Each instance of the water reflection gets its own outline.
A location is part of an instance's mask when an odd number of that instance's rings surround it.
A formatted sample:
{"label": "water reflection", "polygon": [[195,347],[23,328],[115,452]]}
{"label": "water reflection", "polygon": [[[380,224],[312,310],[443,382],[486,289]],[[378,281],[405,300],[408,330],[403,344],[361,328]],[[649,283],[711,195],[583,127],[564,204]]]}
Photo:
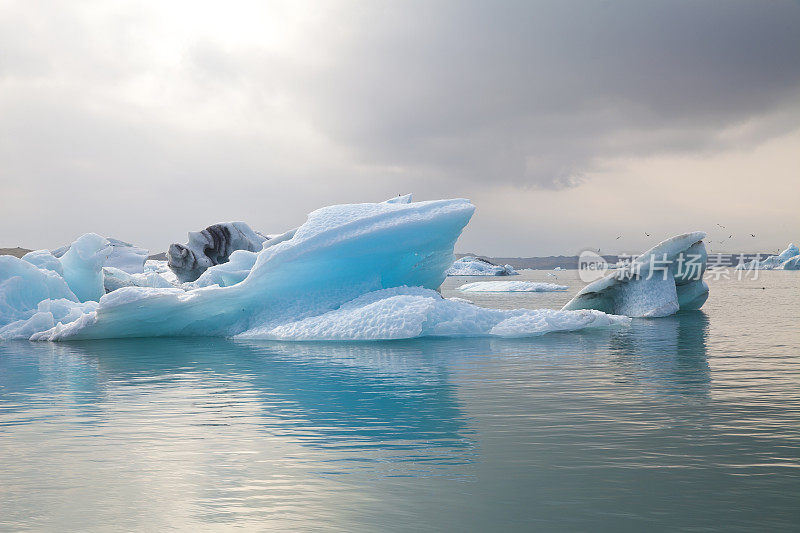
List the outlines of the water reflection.
{"label": "water reflection", "polygon": [[711,379],[711,374],[707,354],[707,343],[709,324],[707,316],[701,311],[688,311],[657,319],[637,319],[632,322],[631,327],[612,336],[610,350],[623,372],[633,373],[660,392],[705,396],[709,394]]}
{"label": "water reflection", "polygon": [[[17,344],[29,356],[4,358],[0,401],[6,402],[14,395],[33,390],[69,391],[73,407],[94,406],[98,421],[103,418],[97,407],[126,391],[146,395],[155,388],[181,390],[187,395],[209,394],[209,401],[196,403],[224,424],[236,423],[238,405],[258,401],[263,426],[293,432],[305,445],[325,447],[361,447],[405,448],[469,447],[470,443],[463,414],[460,409],[445,364],[421,342],[343,344],[323,343],[317,344],[247,343],[218,339],[157,339],[153,338],[56,344]],[[8,402],[6,412],[14,411],[14,402]],[[30,365],[30,354],[38,364]]]}
{"label": "water reflection", "polygon": [[[670,512],[702,497],[666,477],[683,470],[703,474],[700,465],[748,467],[762,451],[760,442],[741,435],[741,410],[709,399],[708,318],[700,311],[657,320],[636,320],[629,329],[553,334],[531,339],[429,339],[376,343],[303,343],[239,342],[220,339],[137,339],[58,344],[0,343],[0,441],[2,502],[15,502],[0,519],[0,529],[55,529],[65,523],[73,529],[102,529],[111,522],[125,529],[245,524],[250,529],[313,529],[321,520],[340,530],[376,530],[407,523],[420,528],[436,522],[446,529],[488,529],[504,520],[528,526],[533,518],[548,526],[564,523],[568,503],[574,529],[590,529],[614,507],[629,517],[641,512],[629,487],[647,486],[633,495],[647,500],[642,509],[665,504]],[[767,477],[752,478],[749,488],[769,481]],[[715,480],[705,477],[696,486],[711,486]]]}

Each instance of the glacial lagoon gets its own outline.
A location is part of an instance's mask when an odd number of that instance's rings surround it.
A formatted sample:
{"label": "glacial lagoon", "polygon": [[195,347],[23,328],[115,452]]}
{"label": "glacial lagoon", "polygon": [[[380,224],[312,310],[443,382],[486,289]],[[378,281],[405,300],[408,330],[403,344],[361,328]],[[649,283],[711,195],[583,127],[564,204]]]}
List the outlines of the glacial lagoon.
{"label": "glacial lagoon", "polygon": [[[0,343],[0,530],[67,530],[100,531],[195,529],[398,531],[520,530],[625,531],[659,530],[796,530],[800,514],[800,333],[796,314],[800,284],[797,272],[765,271],[755,279],[709,280],[712,294],[702,310],[656,319],[634,319],[630,327],[555,333],[527,339],[476,338],[327,343],[224,340],[220,338],[161,338],[40,343],[9,341]],[[569,285],[568,291],[540,293],[462,293],[455,289],[473,278],[447,278],[441,293],[493,308],[560,308],[582,285],[575,272],[524,271],[516,279]]]}

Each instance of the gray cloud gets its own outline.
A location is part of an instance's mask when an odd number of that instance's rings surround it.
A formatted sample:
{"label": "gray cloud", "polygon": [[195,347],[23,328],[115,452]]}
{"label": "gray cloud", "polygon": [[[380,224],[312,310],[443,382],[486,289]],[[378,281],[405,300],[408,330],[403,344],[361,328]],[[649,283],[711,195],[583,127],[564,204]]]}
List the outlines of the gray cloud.
{"label": "gray cloud", "polygon": [[317,120],[331,136],[357,148],[359,155],[367,161],[413,167],[425,165],[471,177],[550,186],[569,185],[591,168],[595,158],[616,153],[702,148],[722,142],[714,138],[718,130],[786,104],[800,96],[800,7],[797,3],[711,2],[459,2],[372,4],[351,21],[350,34],[336,56],[336,61],[323,72],[315,72],[309,96]]}
{"label": "gray cloud", "polygon": [[[193,25],[192,3],[177,17],[151,6],[97,2],[60,4],[10,3],[0,18],[0,174],[2,244],[58,245],[85,231],[96,230],[161,248],[187,231],[223,219],[247,219],[266,231],[278,231],[298,223],[305,211],[326,203],[369,200],[413,190],[421,197],[467,195],[473,188],[500,186],[562,188],[578,186],[614,157],[671,153],[711,153],[739,145],[752,145],[797,128],[800,118],[800,5],[795,2],[425,2],[332,3],[311,23],[296,24],[285,7],[257,3],[255,11],[228,7],[218,15],[234,27],[228,34],[218,33],[214,12],[206,25]],[[291,47],[271,46],[268,39],[284,26],[295,28]],[[237,38],[236,24],[253,17],[263,25],[246,38]],[[130,225],[137,217],[145,236],[134,235]],[[30,209],[33,204],[51,217],[47,221]],[[141,204],[155,216],[141,221]]]}

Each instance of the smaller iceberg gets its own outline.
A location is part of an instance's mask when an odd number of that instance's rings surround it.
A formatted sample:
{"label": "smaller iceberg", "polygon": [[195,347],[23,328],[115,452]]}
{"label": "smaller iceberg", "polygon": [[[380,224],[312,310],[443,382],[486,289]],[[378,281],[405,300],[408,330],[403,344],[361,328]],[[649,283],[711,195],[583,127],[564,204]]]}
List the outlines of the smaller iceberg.
{"label": "smaller iceberg", "polygon": [[660,317],[673,314],[679,310],[699,309],[708,297],[708,286],[702,278],[706,269],[707,253],[703,240],[707,234],[703,232],[692,232],[673,237],[660,243],[610,274],[589,284],[564,306],[563,310],[591,309],[633,317]]}
{"label": "smaller iceberg", "polygon": [[736,266],[736,270],[771,270],[775,269],[790,270],[797,270],[800,253],[800,249],[791,242],[784,251],[777,255],[771,255],[762,260],[754,259],[747,263],[741,263]]}
{"label": "smaller iceberg", "polygon": [[471,256],[465,256],[455,261],[451,267],[446,272],[446,276],[500,276],[519,275],[510,265],[498,265],[484,259]]}
{"label": "smaller iceberg", "polygon": [[800,270],[800,254],[788,259],[782,263],[780,269],[785,270]]}
{"label": "smaller iceberg", "polygon": [[468,283],[460,286],[458,290],[464,292],[544,292],[563,291],[568,289],[567,286],[543,282],[521,281],[490,281],[486,282],[478,282]]}

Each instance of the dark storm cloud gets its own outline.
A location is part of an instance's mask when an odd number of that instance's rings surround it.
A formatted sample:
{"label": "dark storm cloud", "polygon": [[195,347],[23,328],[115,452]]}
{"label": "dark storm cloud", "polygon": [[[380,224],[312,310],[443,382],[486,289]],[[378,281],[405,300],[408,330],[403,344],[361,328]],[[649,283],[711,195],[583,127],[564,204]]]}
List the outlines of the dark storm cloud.
{"label": "dark storm cloud", "polygon": [[[364,161],[416,169],[427,167],[472,178],[551,186],[569,185],[580,179],[598,157],[677,150],[703,150],[720,146],[719,131],[798,100],[800,83],[800,6],[794,2],[472,2],[454,1],[361,5],[348,25],[349,35],[325,71],[315,72],[302,88],[318,122],[330,136],[354,149]],[[781,133],[798,122],[778,121],[760,132],[766,135]]]}

